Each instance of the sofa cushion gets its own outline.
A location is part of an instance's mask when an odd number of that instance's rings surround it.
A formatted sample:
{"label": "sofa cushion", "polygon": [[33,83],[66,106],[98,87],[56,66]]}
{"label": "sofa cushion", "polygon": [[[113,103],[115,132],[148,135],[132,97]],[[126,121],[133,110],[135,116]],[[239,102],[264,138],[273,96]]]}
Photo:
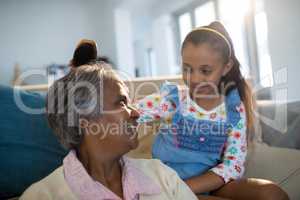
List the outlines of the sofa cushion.
{"label": "sofa cushion", "polygon": [[300,149],[300,135],[298,134],[300,130],[300,102],[281,103],[274,101],[260,101],[259,104],[260,121],[262,137],[262,140],[266,143],[272,146],[283,147],[287,148]]}
{"label": "sofa cushion", "polygon": [[[53,134],[48,125],[44,114],[33,114],[27,113],[21,110],[14,100],[14,91],[12,88],[0,86],[0,153],[1,160],[0,165],[0,199],[3,199],[19,195],[29,186],[33,183],[41,179],[50,173],[62,163],[62,158],[65,156],[66,152],[60,145]],[[36,93],[32,93],[15,90],[15,91],[19,93],[23,103],[30,108],[43,108],[45,104],[45,100],[43,96]]]}
{"label": "sofa cushion", "polygon": [[[273,181],[281,186],[288,194],[291,200],[296,200],[300,199],[300,194],[298,189],[299,185],[298,184],[300,180],[300,151],[291,149],[274,147],[269,146],[263,143],[253,142],[254,143],[249,143],[249,147],[246,165],[245,177],[252,178],[258,178],[265,179]],[[128,153],[128,156],[136,158],[151,158],[152,145],[157,127],[158,126],[152,127],[148,125],[143,127],[139,131],[139,141],[140,143],[138,148]]]}

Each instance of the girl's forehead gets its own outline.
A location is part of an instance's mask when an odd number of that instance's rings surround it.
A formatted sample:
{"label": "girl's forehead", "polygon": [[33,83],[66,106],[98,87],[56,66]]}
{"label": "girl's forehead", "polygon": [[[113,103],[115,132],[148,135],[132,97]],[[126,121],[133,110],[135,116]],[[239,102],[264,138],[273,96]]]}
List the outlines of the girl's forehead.
{"label": "girl's forehead", "polygon": [[185,48],[183,49],[182,54],[182,58],[184,62],[196,62],[219,61],[220,58],[222,57],[220,53],[216,50],[212,48],[209,44],[205,43],[197,45],[195,45],[191,43],[192,44],[187,44]]}
{"label": "girl's forehead", "polygon": [[219,52],[213,48],[209,43],[204,43],[198,44],[188,43],[183,49],[182,53],[186,55],[192,55],[193,53],[196,54],[200,52],[202,53],[206,53],[206,54],[214,52]]}

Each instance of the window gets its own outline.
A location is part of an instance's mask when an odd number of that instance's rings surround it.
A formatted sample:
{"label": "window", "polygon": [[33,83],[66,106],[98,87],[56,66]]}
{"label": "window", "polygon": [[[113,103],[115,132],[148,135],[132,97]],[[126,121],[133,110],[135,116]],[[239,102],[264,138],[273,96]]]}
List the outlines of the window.
{"label": "window", "polygon": [[222,22],[223,22],[231,37],[232,38],[236,56],[240,62],[242,74],[246,77],[249,77],[249,56],[247,44],[247,40],[245,30],[245,17],[250,8],[250,4],[249,0],[231,0],[229,4],[227,0],[219,0],[219,8],[220,18]]}
{"label": "window", "polygon": [[154,52],[152,48],[148,48],[147,51],[147,63],[146,74],[150,75],[151,77],[154,73],[153,72],[154,69],[155,71],[155,66],[156,60]]}
{"label": "window", "polygon": [[196,27],[207,25],[216,19],[215,7],[214,2],[210,1],[200,6],[195,9],[195,19]]}
{"label": "window", "polygon": [[179,17],[179,25],[180,37],[181,43],[182,43],[187,34],[192,30],[192,24],[191,17],[190,13],[185,13],[180,16]]}
{"label": "window", "polygon": [[267,17],[265,12],[264,11],[263,6],[263,2],[260,0],[256,2],[255,24],[256,36],[257,48],[258,60],[260,68],[259,73],[261,87],[269,87],[273,86],[273,74],[271,60],[268,47],[268,30]]}

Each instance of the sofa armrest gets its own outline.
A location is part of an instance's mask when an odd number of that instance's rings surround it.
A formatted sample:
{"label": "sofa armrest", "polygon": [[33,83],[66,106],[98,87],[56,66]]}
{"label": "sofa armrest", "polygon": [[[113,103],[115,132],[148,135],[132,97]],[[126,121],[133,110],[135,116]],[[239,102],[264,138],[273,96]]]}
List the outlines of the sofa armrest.
{"label": "sofa armrest", "polygon": [[300,199],[299,185],[300,181],[300,168],[292,174],[285,180],[280,184],[285,191],[287,191],[291,200],[296,200]]}
{"label": "sofa armrest", "polygon": [[300,151],[291,149],[284,148],[272,147],[262,143],[254,143],[249,150],[248,157],[246,165],[246,170],[245,177],[250,178],[259,178],[271,180],[276,183],[283,187],[283,188],[289,195],[292,200],[296,200],[300,199],[300,192],[298,188],[298,184],[300,181]]}

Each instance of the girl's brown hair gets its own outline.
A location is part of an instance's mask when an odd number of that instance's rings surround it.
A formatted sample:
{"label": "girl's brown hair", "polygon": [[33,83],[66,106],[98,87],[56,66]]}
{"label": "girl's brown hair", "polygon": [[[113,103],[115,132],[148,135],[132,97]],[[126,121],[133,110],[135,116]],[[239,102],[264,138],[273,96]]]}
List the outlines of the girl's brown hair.
{"label": "girl's brown hair", "polygon": [[[207,26],[201,27],[190,32],[186,37],[182,45],[182,52],[187,44],[191,43],[195,45],[199,45],[204,43],[208,43],[215,50],[220,52],[224,61],[224,64],[228,63],[231,59],[233,63],[231,70],[222,78],[219,85],[219,89],[225,89],[225,91],[219,91],[226,95],[233,89],[237,88],[241,98],[244,104],[246,112],[247,124],[247,132],[251,131],[253,127],[254,121],[254,115],[253,106],[254,102],[251,88],[242,75],[240,69],[240,64],[238,60],[235,55],[232,41],[228,33],[223,25],[219,22],[213,22]],[[218,31],[216,32],[220,33],[226,38],[222,37],[214,31]],[[211,29],[212,31],[207,31],[207,29]]]}

